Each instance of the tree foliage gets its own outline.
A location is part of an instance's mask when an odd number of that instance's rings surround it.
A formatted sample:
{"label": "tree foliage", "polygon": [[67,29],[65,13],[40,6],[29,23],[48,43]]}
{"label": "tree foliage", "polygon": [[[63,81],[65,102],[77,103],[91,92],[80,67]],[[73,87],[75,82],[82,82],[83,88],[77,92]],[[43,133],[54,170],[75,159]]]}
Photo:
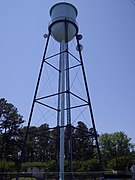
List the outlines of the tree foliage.
{"label": "tree foliage", "polygon": [[[59,152],[60,131],[60,128],[56,128],[52,130],[49,129],[49,125],[47,124],[43,124],[42,126],[36,127],[33,126],[29,128],[29,132],[27,140],[27,144],[25,150],[26,151],[24,159],[28,161],[38,161],[45,162],[51,160],[55,160],[56,158],[56,151],[57,147]],[[95,155],[95,148],[92,133],[93,135],[92,129],[88,130],[87,126],[83,123],[84,122],[79,121],[77,127],[71,127],[72,141],[72,147],[73,160],[87,160],[93,158]],[[68,127],[66,127],[65,130],[65,158],[67,161],[68,157]],[[27,127],[23,127],[20,132],[23,132],[24,135]],[[21,137],[23,137],[22,134]]]}
{"label": "tree foliage", "polygon": [[74,133],[75,140],[74,138],[73,141],[73,156],[75,160],[86,160],[90,159],[94,157],[94,147],[93,134],[93,130],[91,129],[89,130],[85,124],[83,122],[79,121]]}
{"label": "tree foliage", "polygon": [[[120,170],[120,166],[122,167],[120,163],[120,158],[121,160],[124,156],[125,158],[130,156],[132,147],[133,147],[133,144],[131,144],[131,138],[128,137],[124,132],[120,131],[121,132],[110,133],[112,134],[107,133],[101,134],[99,138],[99,142],[101,150],[102,157],[105,167],[107,167],[107,164],[110,169],[111,165],[109,164],[112,164],[112,168],[114,168],[114,163],[115,165],[115,169],[119,168]],[[126,160],[125,165],[129,163]],[[123,163],[124,165],[124,160]]]}
{"label": "tree foliage", "polygon": [[14,160],[16,159],[18,151],[17,147],[19,140],[18,136],[20,132],[20,128],[21,128],[23,122],[24,122],[21,115],[19,114],[17,109],[13,104],[9,103],[3,98],[1,99],[0,100],[0,157],[1,159],[5,159],[7,161],[12,160],[10,159]]}
{"label": "tree foliage", "polygon": [[[13,104],[9,103],[3,98],[0,101],[0,163],[8,169],[6,162],[10,161],[9,165],[9,170],[13,162],[17,164],[21,152],[24,139],[27,127],[22,125],[24,122],[23,118],[18,112],[17,108]],[[49,128],[49,125],[45,123],[38,127],[34,126],[30,126],[23,160],[27,163],[32,163],[36,162],[41,163],[45,163],[46,171],[55,171],[55,168],[57,152],[56,150],[57,148],[59,153],[60,135],[60,127],[57,127],[54,129]],[[84,122],[79,121],[76,127],[70,126],[65,127],[65,170],[68,166],[67,162],[68,158],[68,147],[69,129],[72,136],[72,148],[73,170],[76,171],[86,171],[99,170],[99,163],[95,143],[94,133],[93,128],[88,129],[88,128]],[[120,131],[121,132],[110,133],[112,134],[106,133],[99,135],[99,143],[104,167],[107,169],[116,169],[120,170],[131,166],[131,164],[135,163],[135,154],[133,150],[132,152],[133,146],[130,139],[125,133]]]}

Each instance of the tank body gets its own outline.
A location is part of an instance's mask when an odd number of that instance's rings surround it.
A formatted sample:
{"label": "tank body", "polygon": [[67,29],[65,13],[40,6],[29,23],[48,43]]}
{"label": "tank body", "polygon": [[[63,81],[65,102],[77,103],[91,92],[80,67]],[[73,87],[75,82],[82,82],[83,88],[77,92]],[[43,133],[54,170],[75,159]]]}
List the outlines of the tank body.
{"label": "tank body", "polygon": [[[71,4],[69,3],[64,2],[56,4],[50,9],[51,22],[49,26],[49,31],[50,29],[51,34],[54,38],[56,41],[60,42],[66,38],[68,42],[72,40],[78,32],[78,27],[76,22],[76,18],[78,13],[76,8]],[[67,33],[67,38],[66,36]]]}

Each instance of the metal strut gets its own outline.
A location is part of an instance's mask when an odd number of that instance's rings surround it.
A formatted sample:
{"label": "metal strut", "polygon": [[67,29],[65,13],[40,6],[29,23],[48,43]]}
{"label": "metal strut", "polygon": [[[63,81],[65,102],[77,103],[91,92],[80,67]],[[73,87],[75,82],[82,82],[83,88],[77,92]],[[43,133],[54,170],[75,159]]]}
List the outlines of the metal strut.
{"label": "metal strut", "polygon": [[34,97],[33,99],[31,108],[29,117],[28,121],[28,125],[27,127],[25,136],[23,146],[22,148],[20,160],[17,171],[16,180],[20,179],[19,178],[19,174],[21,170],[21,167],[23,160],[25,152],[25,148],[27,140],[29,128],[30,128],[30,125],[32,117],[35,104],[37,94],[39,86],[40,81],[43,68],[43,66],[45,61],[45,57],[47,50],[48,45],[50,36],[50,31],[47,37],[47,41],[46,43],[44,52],[42,60],[40,69],[38,78],[35,90]]}
{"label": "metal strut", "polygon": [[99,146],[97,133],[95,123],[94,117],[93,113],[92,106],[89,93],[87,81],[84,67],[82,55],[81,51],[80,46],[79,40],[77,34],[76,36],[77,44],[79,52],[80,60],[82,67],[82,69],[84,80],[86,91],[88,101],[89,109],[91,117],[91,119],[93,127],[95,138],[97,149],[99,159],[100,167],[101,179],[103,176],[103,167],[101,155]]}

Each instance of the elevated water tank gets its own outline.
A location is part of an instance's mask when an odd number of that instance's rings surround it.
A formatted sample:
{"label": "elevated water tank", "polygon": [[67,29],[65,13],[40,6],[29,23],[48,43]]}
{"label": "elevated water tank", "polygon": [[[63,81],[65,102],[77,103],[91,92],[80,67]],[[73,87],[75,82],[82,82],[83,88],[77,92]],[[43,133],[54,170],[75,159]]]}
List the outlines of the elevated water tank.
{"label": "elevated water tank", "polygon": [[49,31],[50,29],[51,34],[54,38],[56,41],[60,42],[65,39],[65,40],[69,41],[68,42],[72,40],[78,32],[78,27],[76,22],[76,18],[78,13],[77,10],[72,4],[64,2],[60,2],[62,3],[58,3],[53,6],[52,7],[50,10],[51,22],[49,26]]}

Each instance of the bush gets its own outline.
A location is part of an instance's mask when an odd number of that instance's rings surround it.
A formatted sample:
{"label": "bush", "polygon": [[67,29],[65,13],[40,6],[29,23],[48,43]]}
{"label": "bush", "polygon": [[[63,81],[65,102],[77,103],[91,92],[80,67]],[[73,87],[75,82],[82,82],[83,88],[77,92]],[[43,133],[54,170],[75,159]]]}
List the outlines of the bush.
{"label": "bush", "polygon": [[100,166],[99,161],[98,159],[92,159],[90,160],[84,161],[83,164],[83,171],[99,171],[100,170]]}
{"label": "bush", "polygon": [[90,159],[92,160],[82,161],[73,161],[73,171],[76,172],[82,172],[95,171],[99,171],[100,169],[100,167],[99,160],[95,159]]}
{"label": "bush", "polygon": [[115,170],[124,171],[126,167],[131,167],[132,163],[133,165],[132,160],[130,156],[122,156],[118,157],[116,159],[116,157],[113,159],[109,161],[108,166],[107,166],[109,170]]}
{"label": "bush", "polygon": [[50,160],[52,161],[48,161],[46,164],[46,170],[44,171],[51,172],[55,172],[56,168],[56,161],[54,160]]}
{"label": "bush", "polygon": [[10,162],[0,161],[0,171],[3,172],[14,172],[15,170],[15,163],[14,162]]}

